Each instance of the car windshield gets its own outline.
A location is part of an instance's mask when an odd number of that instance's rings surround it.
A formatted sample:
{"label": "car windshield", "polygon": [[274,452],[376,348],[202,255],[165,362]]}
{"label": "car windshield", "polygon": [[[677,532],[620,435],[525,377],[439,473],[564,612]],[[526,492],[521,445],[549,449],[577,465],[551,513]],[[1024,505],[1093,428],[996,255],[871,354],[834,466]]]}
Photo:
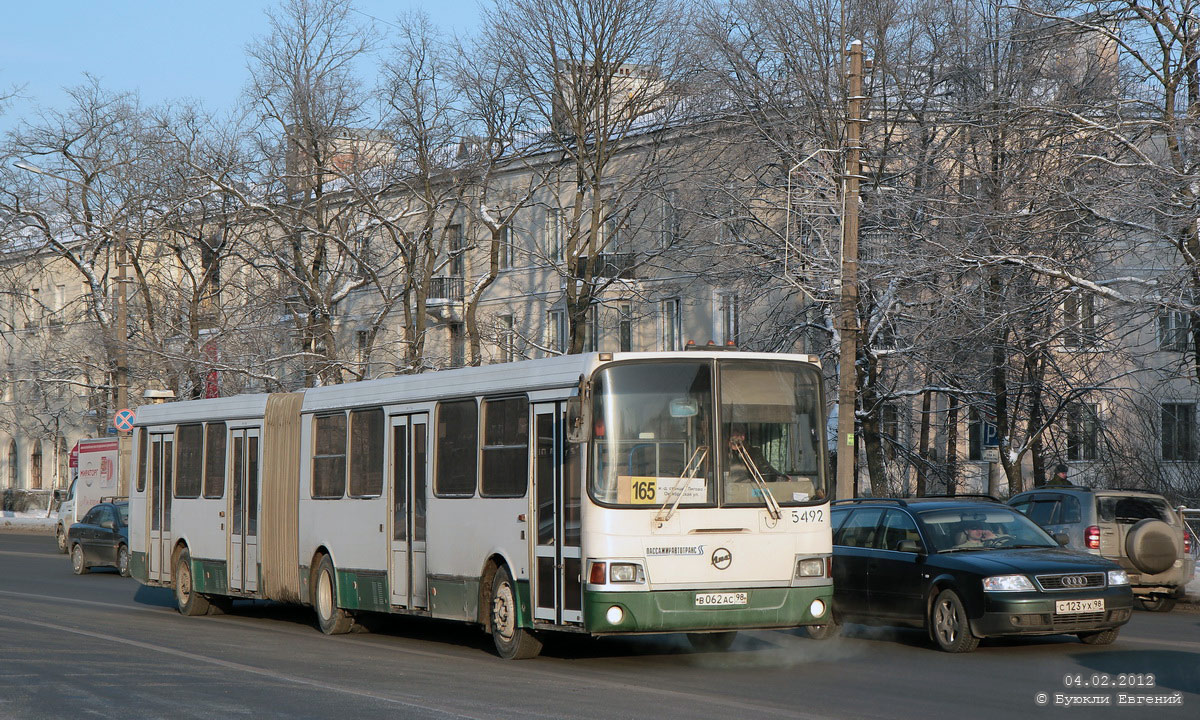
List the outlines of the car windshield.
{"label": "car windshield", "polygon": [[118,511],[121,523],[124,525],[128,525],[129,521],[129,507],[127,503],[123,503],[115,505]]}
{"label": "car windshield", "polygon": [[1015,547],[1058,547],[1058,543],[1026,516],[1006,508],[988,506],[930,510],[918,513],[928,533],[932,548],[938,552],[948,552],[977,549]]}

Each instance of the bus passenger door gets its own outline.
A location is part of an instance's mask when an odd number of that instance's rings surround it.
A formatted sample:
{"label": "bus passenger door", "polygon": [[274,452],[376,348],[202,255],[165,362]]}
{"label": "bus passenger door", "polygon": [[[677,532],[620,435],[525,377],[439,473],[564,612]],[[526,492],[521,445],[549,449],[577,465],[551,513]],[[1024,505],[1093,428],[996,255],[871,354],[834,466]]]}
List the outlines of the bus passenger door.
{"label": "bus passenger door", "polygon": [[257,528],[259,501],[260,457],[260,430],[256,428],[230,430],[230,461],[231,477],[229,517],[229,588],[236,591],[253,592],[257,591],[258,569]]}
{"label": "bus passenger door", "polygon": [[389,514],[389,586],[391,590],[390,604],[408,608],[427,608],[426,548],[425,519],[426,507],[427,413],[391,417],[390,421],[391,433],[391,448],[389,482],[390,503],[392,510]]}
{"label": "bus passenger door", "polygon": [[535,619],[553,622],[557,624],[582,622],[581,602],[582,578],[580,519],[581,466],[577,448],[566,441],[565,402],[534,404],[535,454],[533,492],[534,562],[531,575]]}
{"label": "bus passenger door", "polygon": [[151,434],[148,451],[150,455],[150,480],[148,489],[149,537],[147,552],[148,574],[149,580],[167,583],[172,581],[171,554],[171,505],[173,486],[173,436],[169,434]]}

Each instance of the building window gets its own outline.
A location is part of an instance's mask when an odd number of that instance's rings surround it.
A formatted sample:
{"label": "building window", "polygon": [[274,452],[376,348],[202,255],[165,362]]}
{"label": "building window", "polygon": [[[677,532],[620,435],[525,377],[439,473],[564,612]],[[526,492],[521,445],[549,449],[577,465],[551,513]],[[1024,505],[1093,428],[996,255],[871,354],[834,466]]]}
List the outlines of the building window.
{"label": "building window", "polygon": [[19,463],[18,447],[15,439],[10,441],[8,460],[8,487],[14,489],[19,488],[19,475],[18,471]]}
{"label": "building window", "polygon": [[979,410],[975,408],[970,408],[969,412],[968,429],[968,461],[983,461],[983,426],[984,422],[981,414]]}
{"label": "building window", "polygon": [[681,350],[681,334],[680,301],[677,297],[661,301],[661,346],[664,351]]}
{"label": "building window", "polygon": [[1066,407],[1065,416],[1067,455],[1068,460],[1077,461],[1085,461],[1096,460],[1098,456],[1099,423],[1098,406],[1094,404],[1084,403],[1072,403]]}
{"label": "building window", "polygon": [[716,312],[716,326],[714,330],[714,340],[721,344],[740,344],[740,302],[737,293],[721,293],[717,295]]}
{"label": "building window", "polygon": [[465,268],[464,238],[461,225],[455,224],[446,227],[448,253],[449,257],[449,274],[456,277],[463,277]]}
{"label": "building window", "polygon": [[583,328],[584,342],[583,352],[595,352],[599,350],[599,335],[598,306],[594,304],[589,307],[586,314],[585,327]]}
{"label": "building window", "polygon": [[624,352],[628,352],[632,351],[633,339],[633,312],[631,303],[626,302],[618,304],[618,351]]}
{"label": "building window", "polygon": [[41,440],[34,440],[31,454],[30,473],[30,489],[41,489],[42,485],[42,463],[43,457]]}
{"label": "building window", "polygon": [[1191,461],[1195,459],[1195,419],[1196,405],[1191,403],[1164,403],[1162,407],[1162,459],[1169,461]]}
{"label": "building window", "polygon": [[1160,349],[1172,351],[1183,352],[1188,350],[1191,340],[1192,323],[1190,314],[1182,311],[1171,311],[1158,315],[1158,340]]}
{"label": "building window", "polygon": [[563,261],[564,248],[563,239],[563,226],[561,210],[557,208],[547,208],[545,213],[544,232],[544,249],[548,261],[552,263],[558,263]]}
{"label": "building window", "polygon": [[500,230],[497,236],[498,250],[498,269],[503,270],[510,269],[513,265],[514,252],[512,244],[512,237],[511,226],[507,225]]}
{"label": "building window", "polygon": [[448,324],[450,350],[450,356],[449,361],[451,367],[462,367],[465,363],[465,328],[463,323],[457,322],[452,322]]}
{"label": "building window", "polygon": [[499,316],[499,345],[501,360],[504,362],[512,362],[516,360],[516,335],[514,317],[510,314]]}
{"label": "building window", "polygon": [[660,249],[668,248],[679,239],[680,231],[679,213],[676,206],[676,194],[668,192],[662,201],[661,210]]}
{"label": "building window", "polygon": [[890,458],[894,457],[896,447],[900,445],[900,407],[894,403],[886,403],[880,409],[880,435],[885,454]]}
{"label": "building window", "polygon": [[568,330],[565,310],[552,310],[547,312],[547,332],[546,343],[551,353],[562,354],[566,352],[568,345]]}
{"label": "building window", "polygon": [[1089,293],[1071,293],[1063,300],[1063,345],[1068,348],[1083,348],[1093,346],[1096,341],[1096,310],[1095,296]]}

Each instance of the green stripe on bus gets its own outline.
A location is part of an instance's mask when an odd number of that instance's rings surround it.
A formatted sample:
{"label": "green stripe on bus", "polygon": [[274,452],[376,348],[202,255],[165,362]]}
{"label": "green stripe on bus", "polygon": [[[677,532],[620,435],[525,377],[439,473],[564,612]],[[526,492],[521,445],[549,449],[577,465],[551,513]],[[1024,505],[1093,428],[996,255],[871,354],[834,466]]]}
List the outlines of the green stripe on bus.
{"label": "green stripe on bus", "polygon": [[382,612],[388,612],[390,608],[388,583],[385,573],[369,571],[351,571],[335,570],[338,586],[338,605],[346,609]]}
{"label": "green stripe on bus", "polygon": [[[665,631],[669,632],[710,630],[796,627],[821,621],[810,613],[812,600],[821,599],[828,610],[832,601],[832,586],[785,588],[752,588],[747,590],[749,603],[745,606],[697,607],[694,602],[698,591],[584,592],[584,621],[587,631],[598,634]],[[605,617],[612,606],[621,607],[624,616],[621,622],[613,624]]]}
{"label": "green stripe on bus", "polygon": [[131,553],[130,562],[130,573],[133,578],[143,584],[147,584],[149,581],[148,575],[147,554],[141,551],[135,551]]}

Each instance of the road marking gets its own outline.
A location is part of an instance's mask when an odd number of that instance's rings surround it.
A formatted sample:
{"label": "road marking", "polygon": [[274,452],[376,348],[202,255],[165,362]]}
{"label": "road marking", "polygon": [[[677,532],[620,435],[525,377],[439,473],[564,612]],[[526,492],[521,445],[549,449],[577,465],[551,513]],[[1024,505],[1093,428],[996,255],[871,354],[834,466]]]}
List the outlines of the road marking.
{"label": "road marking", "polygon": [[205,663],[241,672],[250,673],[278,680],[346,694],[369,698],[389,703],[443,714],[451,717],[470,718],[477,720],[486,720],[487,716],[466,715],[419,703],[400,699],[372,692],[341,687],[332,684],[203,655],[121,637],[13,616],[0,615],[0,620],[6,620],[21,625],[29,625],[121,644],[174,656],[193,661]]}
{"label": "road marking", "polygon": [[60,553],[43,553],[20,551],[0,550],[0,555],[9,555],[29,557],[37,557],[41,558],[46,557],[60,557],[64,559],[69,559],[68,555]]}
{"label": "road marking", "polygon": [[[806,714],[791,708],[750,703],[744,700],[683,690],[673,690],[657,686],[639,685],[619,677],[605,678],[594,674],[590,677],[582,677],[574,670],[564,672],[544,667],[524,669],[527,675],[538,675],[569,684],[580,684],[626,692],[633,691],[726,707],[743,712],[752,711],[761,715],[780,716],[791,718],[820,718],[826,716]],[[458,653],[417,650],[383,642],[380,636],[363,635],[354,637],[342,636],[323,637],[323,642],[351,643],[361,646],[364,642],[374,649],[400,654],[454,661],[466,661],[479,665],[493,666],[494,658],[478,658]],[[65,597],[0,590],[0,595],[39,600],[55,601],[122,610],[153,613],[163,616],[177,614],[174,609],[159,607],[143,607]],[[314,633],[248,622],[250,618],[240,619],[235,615],[205,617],[204,621],[237,626],[243,629],[253,628],[262,631],[288,635],[309,637]],[[299,678],[297,682],[370,697],[375,695],[339,688]],[[244,667],[238,664],[213,658],[203,658],[208,662],[238,668]],[[293,676],[278,675],[269,670],[253,670],[263,675],[288,679]],[[193,657],[185,652],[156,646],[148,646],[170,653]],[[106,638],[83,631],[63,627],[64,631]],[[118,639],[128,644],[143,646],[138,641]],[[733,658],[743,653],[726,653]],[[412,707],[425,707],[414,703]],[[389,700],[400,703],[405,701]]]}

